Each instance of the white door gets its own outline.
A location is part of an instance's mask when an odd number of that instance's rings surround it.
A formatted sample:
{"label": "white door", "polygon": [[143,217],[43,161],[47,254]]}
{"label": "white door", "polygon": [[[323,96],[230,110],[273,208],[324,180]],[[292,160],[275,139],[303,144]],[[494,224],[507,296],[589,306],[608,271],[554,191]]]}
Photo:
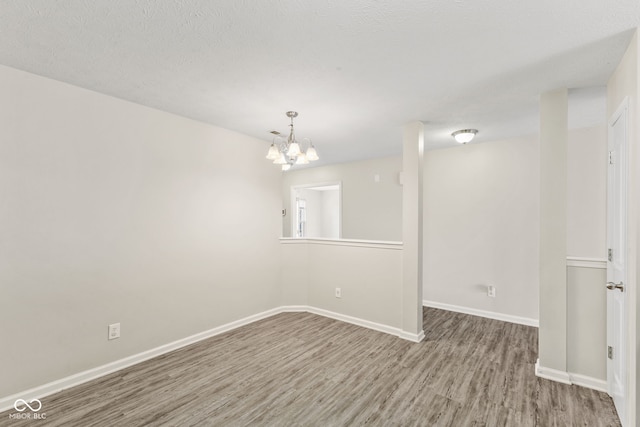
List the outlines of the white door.
{"label": "white door", "polygon": [[627,127],[628,103],[626,99],[609,121],[608,147],[609,153],[607,211],[607,235],[608,251],[607,274],[607,374],[608,390],[613,399],[619,416],[624,424],[626,417],[626,285],[626,246],[627,181]]}

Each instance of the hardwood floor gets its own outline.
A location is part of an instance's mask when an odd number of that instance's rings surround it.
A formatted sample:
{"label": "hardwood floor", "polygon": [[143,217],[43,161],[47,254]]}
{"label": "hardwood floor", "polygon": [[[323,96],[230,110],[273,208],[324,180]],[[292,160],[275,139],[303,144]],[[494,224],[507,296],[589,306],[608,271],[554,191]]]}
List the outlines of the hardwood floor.
{"label": "hardwood floor", "polygon": [[46,421],[8,419],[13,410],[0,414],[0,425],[5,426],[222,426],[345,426],[349,425],[418,426],[620,426],[611,400],[606,394],[575,386],[569,386],[538,378],[534,374],[537,346],[537,329],[473,316],[424,308],[426,340],[417,345],[392,336],[308,313],[283,313],[193,345],[42,399]]}

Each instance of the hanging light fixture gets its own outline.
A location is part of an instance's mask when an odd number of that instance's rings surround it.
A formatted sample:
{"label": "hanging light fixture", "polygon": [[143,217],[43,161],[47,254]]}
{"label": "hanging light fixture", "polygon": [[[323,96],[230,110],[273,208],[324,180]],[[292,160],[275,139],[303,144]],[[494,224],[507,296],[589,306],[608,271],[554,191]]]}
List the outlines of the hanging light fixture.
{"label": "hanging light fixture", "polygon": [[[319,159],[316,149],[310,139],[304,137],[303,141],[308,141],[306,151],[303,151],[300,143],[296,140],[294,129],[293,119],[299,115],[294,111],[289,111],[285,114],[291,119],[290,128],[290,133],[287,140],[279,136],[275,136],[269,149],[266,158],[273,161],[274,164],[281,165],[283,171],[289,170],[292,165],[308,164],[311,161],[315,161]],[[279,135],[279,133],[274,131],[274,134]]]}
{"label": "hanging light fixture", "polygon": [[475,136],[478,132],[478,130],[476,129],[466,129],[462,130],[459,130],[452,133],[451,136],[453,136],[458,143],[465,144],[471,141]]}

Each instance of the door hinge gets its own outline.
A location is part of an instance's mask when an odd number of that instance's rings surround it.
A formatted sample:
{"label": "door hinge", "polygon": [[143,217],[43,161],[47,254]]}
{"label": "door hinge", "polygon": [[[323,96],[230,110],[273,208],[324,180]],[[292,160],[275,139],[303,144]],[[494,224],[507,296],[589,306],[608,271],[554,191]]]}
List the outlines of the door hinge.
{"label": "door hinge", "polygon": [[609,164],[612,165],[614,164],[614,160],[613,151],[609,151],[608,154],[608,156]]}
{"label": "door hinge", "polygon": [[608,261],[611,262],[613,261],[613,251],[610,247],[608,250]]}
{"label": "door hinge", "polygon": [[613,348],[612,346],[608,346],[607,351],[607,355],[609,359],[613,359]]}

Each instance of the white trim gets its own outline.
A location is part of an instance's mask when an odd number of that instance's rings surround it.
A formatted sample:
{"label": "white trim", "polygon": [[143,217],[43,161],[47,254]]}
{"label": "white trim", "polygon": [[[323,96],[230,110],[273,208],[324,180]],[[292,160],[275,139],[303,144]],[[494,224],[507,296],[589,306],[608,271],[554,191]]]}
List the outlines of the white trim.
{"label": "white trim", "polygon": [[572,384],[592,389],[606,393],[608,393],[607,386],[607,381],[594,378],[579,374],[572,373],[568,373]]}
{"label": "white trim", "polygon": [[366,240],[344,239],[309,238],[283,238],[285,237],[279,239],[281,244],[307,244],[328,245],[343,246],[362,247],[386,249],[397,250],[403,250],[403,242],[391,241],[378,241]]}
{"label": "white trim", "polygon": [[541,360],[537,359],[535,365],[535,375],[542,378],[566,384],[572,385],[571,376],[566,372],[550,368],[547,368],[540,365],[540,361]]}
{"label": "white trim", "polygon": [[570,385],[575,385],[607,393],[607,381],[587,376],[580,374],[572,373],[540,366],[540,361],[538,358],[535,365],[535,375],[542,378]]}
{"label": "white trim", "polygon": [[423,305],[428,307],[440,309],[492,319],[529,326],[539,327],[539,323],[538,319],[535,319],[523,317],[488,311],[471,308],[443,303],[433,301],[423,300]]}
{"label": "white trim", "polygon": [[0,398],[0,413],[11,409],[17,399],[29,400],[35,398],[41,398],[84,383],[161,355],[237,328],[284,312],[308,312],[396,336],[403,339],[415,342],[421,342],[424,338],[424,331],[416,335],[394,327],[310,306],[298,305],[294,306],[282,306],[234,321],[220,326],[176,341],[100,366],[65,377],[61,379],[8,396]]}
{"label": "white trim", "polygon": [[414,342],[421,342],[424,338],[424,330],[417,334],[407,332],[398,328],[354,317],[311,306],[283,306],[281,308],[282,312],[307,312],[347,323],[348,323],[385,333],[398,336],[400,338]]}
{"label": "white trim", "polygon": [[265,318],[270,317],[281,312],[281,308],[275,308],[241,319],[220,326],[161,346],[78,373],[7,397],[0,398],[0,413],[13,407],[15,400],[20,399],[28,400],[35,397],[40,398],[89,381],[128,367],[197,342],[229,331]]}
{"label": "white trim", "polygon": [[421,342],[425,339],[425,335],[424,330],[421,330],[418,334],[410,333],[402,330],[398,336],[399,337],[403,339],[417,343]]}
{"label": "white trim", "polygon": [[[573,384],[603,392],[607,392],[607,381],[574,373],[570,373],[540,366],[538,358],[535,367],[535,374],[539,377],[567,384]],[[500,313],[490,312],[452,305],[425,300],[423,303],[424,306],[473,315],[525,325],[538,327],[538,320],[526,318],[516,316],[506,315]]]}
{"label": "white trim", "polygon": [[595,268],[598,269],[607,269],[607,259],[592,258],[572,257],[567,256],[566,261],[567,267]]}
{"label": "white trim", "polygon": [[303,305],[292,305],[288,306],[283,306],[279,307],[281,313],[282,312],[309,312],[309,306]]}

